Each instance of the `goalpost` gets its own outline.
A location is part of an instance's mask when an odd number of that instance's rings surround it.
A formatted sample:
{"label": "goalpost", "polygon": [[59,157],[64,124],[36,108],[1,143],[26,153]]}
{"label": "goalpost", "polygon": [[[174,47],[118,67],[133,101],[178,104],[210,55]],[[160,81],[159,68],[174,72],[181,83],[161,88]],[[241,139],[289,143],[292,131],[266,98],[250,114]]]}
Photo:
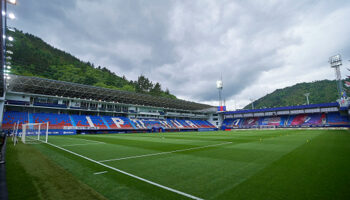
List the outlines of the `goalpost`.
{"label": "goalpost", "polygon": [[19,121],[15,123],[14,126],[12,133],[12,139],[14,143],[14,145],[16,145],[18,140],[18,135]]}
{"label": "goalpost", "polygon": [[47,123],[32,123],[22,124],[22,132],[21,139],[23,143],[37,143],[42,142],[47,143],[48,141],[48,132],[49,122],[45,122]]}

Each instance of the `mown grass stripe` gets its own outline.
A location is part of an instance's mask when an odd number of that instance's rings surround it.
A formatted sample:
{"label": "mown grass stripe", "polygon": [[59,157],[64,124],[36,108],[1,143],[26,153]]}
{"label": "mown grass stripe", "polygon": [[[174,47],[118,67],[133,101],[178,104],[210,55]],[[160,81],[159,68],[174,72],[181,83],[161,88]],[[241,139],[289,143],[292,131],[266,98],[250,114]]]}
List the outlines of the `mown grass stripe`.
{"label": "mown grass stripe", "polygon": [[98,161],[102,163],[105,162],[115,161],[122,160],[131,159],[145,157],[161,155],[174,153],[178,152],[182,152],[187,151],[201,149],[211,147],[219,146],[233,143],[231,142],[224,142],[226,143],[222,143],[209,145],[198,147],[189,148],[185,149],[181,149],[172,151],[163,152],[148,154],[141,155],[135,156],[131,156],[122,158],[118,158],[112,159],[104,160]]}
{"label": "mown grass stripe", "polygon": [[168,187],[154,182],[143,178],[129,173],[111,166],[105,164],[87,157],[61,147],[50,143],[45,143],[51,146],[55,147],[59,149],[67,152],[82,158],[100,165],[110,169],[126,175],[142,181],[164,189],[181,195],[192,199],[198,200],[202,200],[202,198],[197,197],[190,194],[185,193],[181,191]]}

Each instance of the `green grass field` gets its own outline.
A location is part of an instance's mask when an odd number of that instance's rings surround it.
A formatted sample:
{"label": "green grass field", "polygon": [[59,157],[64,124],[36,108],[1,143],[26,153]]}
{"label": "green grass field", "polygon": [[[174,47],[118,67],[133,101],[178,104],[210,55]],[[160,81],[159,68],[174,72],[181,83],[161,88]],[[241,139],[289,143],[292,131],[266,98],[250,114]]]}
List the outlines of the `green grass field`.
{"label": "green grass field", "polygon": [[350,199],[350,132],[343,130],[267,130],[263,131],[251,130],[250,131],[200,132],[133,134],[87,135],[65,136],[49,136],[49,144],[19,144],[14,147],[9,141],[7,151],[7,180],[10,199],[189,199],[189,197],[205,199]]}

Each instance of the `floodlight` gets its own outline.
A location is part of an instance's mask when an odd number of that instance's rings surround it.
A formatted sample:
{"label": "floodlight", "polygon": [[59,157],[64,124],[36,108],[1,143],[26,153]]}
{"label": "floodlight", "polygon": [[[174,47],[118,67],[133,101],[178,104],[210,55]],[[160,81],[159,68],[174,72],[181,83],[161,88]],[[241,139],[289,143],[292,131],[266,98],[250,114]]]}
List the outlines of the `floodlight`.
{"label": "floodlight", "polygon": [[11,69],[11,66],[8,66],[5,68],[10,69]]}
{"label": "floodlight", "polygon": [[3,17],[4,16],[6,15],[6,12],[4,11],[1,12]]}
{"label": "floodlight", "polygon": [[223,88],[223,84],[221,80],[217,80],[216,83],[217,89],[222,89]]}
{"label": "floodlight", "polygon": [[329,62],[331,66],[331,68],[334,68],[335,70],[337,86],[338,93],[340,98],[344,95],[342,95],[343,93],[342,82],[340,68],[342,65],[342,59],[340,53],[329,58]]}
{"label": "floodlight", "polygon": [[15,19],[15,17],[14,13],[9,13],[8,16],[8,18],[13,19]]}
{"label": "floodlight", "polygon": [[15,39],[11,36],[9,36],[8,39],[9,41],[13,41]]}
{"label": "floodlight", "polygon": [[11,4],[16,5],[17,1],[18,0],[7,0],[5,1]]}
{"label": "floodlight", "polygon": [[6,53],[9,54],[13,54],[13,52],[9,50],[7,50]]}
{"label": "floodlight", "polygon": [[7,31],[8,30],[12,32],[15,32],[15,29],[11,27],[7,27]]}

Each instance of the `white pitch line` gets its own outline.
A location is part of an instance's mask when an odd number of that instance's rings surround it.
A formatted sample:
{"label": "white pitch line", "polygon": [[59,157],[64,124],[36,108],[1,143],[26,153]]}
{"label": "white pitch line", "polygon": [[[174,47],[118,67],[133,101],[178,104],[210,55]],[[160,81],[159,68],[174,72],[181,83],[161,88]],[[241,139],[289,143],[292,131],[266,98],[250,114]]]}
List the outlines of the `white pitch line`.
{"label": "white pitch line", "polygon": [[138,158],[143,157],[153,156],[160,155],[169,154],[177,152],[181,152],[193,150],[205,148],[217,146],[219,146],[232,143],[233,142],[226,142],[224,143],[216,144],[203,146],[199,147],[195,147],[191,148],[177,150],[165,152],[156,153],[140,155],[136,156],[132,156],[120,158],[104,160],[98,161],[102,163],[105,162],[114,161],[130,159]]}
{"label": "white pitch line", "polygon": [[67,139],[80,140],[82,140],[92,142],[101,143],[105,143],[103,142],[102,142],[94,140],[87,139],[79,138],[65,138]]}
{"label": "white pitch line", "polygon": [[69,146],[76,146],[89,145],[105,144],[106,143],[102,143],[98,142],[100,143],[92,143],[78,144],[72,144],[64,145],[60,145],[61,147],[66,146],[64,147]]}
{"label": "white pitch line", "polygon": [[101,171],[103,172],[97,172],[93,174],[96,175],[107,173],[109,171]]}
{"label": "white pitch line", "polygon": [[146,179],[140,177],[129,173],[116,168],[110,166],[92,159],[79,154],[72,151],[68,150],[64,148],[50,143],[45,143],[47,144],[72,154],[90,161],[115,171],[119,172],[123,174],[134,178],[142,181],[153,185],[164,189],[170,191],[184,196],[192,199],[199,200],[203,200],[203,199],[180,191],[166,186],[162,185]]}

